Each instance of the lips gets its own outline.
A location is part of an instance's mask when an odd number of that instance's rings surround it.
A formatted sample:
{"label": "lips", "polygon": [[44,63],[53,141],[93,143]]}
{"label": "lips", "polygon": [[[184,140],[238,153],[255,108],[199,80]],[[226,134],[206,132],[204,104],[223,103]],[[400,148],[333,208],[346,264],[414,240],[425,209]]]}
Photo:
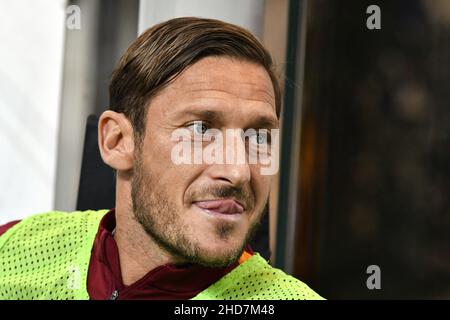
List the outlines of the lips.
{"label": "lips", "polygon": [[230,199],[219,199],[217,200],[200,201],[194,203],[196,205],[202,209],[209,211],[211,211],[223,214],[240,214],[244,212],[244,208],[241,204],[234,200]]}

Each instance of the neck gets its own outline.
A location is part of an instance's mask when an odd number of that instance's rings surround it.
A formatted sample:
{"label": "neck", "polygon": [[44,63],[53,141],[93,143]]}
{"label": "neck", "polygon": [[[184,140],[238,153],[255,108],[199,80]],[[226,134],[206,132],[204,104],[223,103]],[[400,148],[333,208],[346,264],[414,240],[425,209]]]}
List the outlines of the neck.
{"label": "neck", "polygon": [[124,199],[124,195],[130,195],[130,191],[119,183],[117,184],[116,205],[115,213],[116,215],[116,228],[114,234],[114,238],[118,248],[121,272],[123,284],[128,286],[139,280],[156,267],[166,264],[179,262],[174,257],[157,245],[154,241],[145,231],[141,225],[134,217],[131,207],[131,199]]}

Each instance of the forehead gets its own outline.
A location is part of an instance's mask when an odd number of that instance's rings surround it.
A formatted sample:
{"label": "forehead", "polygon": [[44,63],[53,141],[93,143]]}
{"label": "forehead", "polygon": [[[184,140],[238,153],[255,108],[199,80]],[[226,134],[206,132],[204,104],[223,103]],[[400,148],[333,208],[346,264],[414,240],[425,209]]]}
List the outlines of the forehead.
{"label": "forehead", "polygon": [[231,92],[237,94],[243,98],[258,98],[269,103],[274,99],[273,87],[269,76],[267,72],[263,67],[253,63],[245,61],[221,57],[209,57],[199,61],[188,69],[179,77],[175,87],[183,87],[189,90],[215,89],[215,87],[221,89],[225,88]]}
{"label": "forehead", "polygon": [[268,73],[262,66],[250,62],[223,57],[208,57],[199,61],[188,68],[174,81],[168,86],[162,90],[161,95],[170,100],[170,108],[165,108],[164,112],[167,116],[169,113],[178,111],[179,108],[186,107],[186,103],[198,101],[205,101],[209,100],[210,105],[217,104],[235,105],[246,104],[247,109],[250,106],[257,107],[260,112],[275,114],[275,97],[272,83]]}

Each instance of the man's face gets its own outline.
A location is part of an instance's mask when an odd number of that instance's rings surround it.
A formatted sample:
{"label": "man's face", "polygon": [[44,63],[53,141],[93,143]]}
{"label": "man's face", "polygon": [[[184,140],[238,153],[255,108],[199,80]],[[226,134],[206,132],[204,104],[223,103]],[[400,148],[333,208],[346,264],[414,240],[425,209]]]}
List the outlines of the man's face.
{"label": "man's face", "polygon": [[[159,93],[150,103],[146,120],[146,131],[141,144],[136,150],[132,187],[133,212],[151,238],[157,242],[161,248],[183,261],[212,266],[227,266],[240,256],[248,239],[259,222],[268,198],[271,176],[261,175],[259,164],[240,163],[214,164],[175,164],[171,158],[172,150],[177,142],[172,139],[173,130],[184,128],[196,133],[212,128],[225,132],[226,129],[269,129],[278,127],[273,87],[269,76],[263,67],[247,62],[223,57],[209,57],[201,60],[187,69],[173,82]],[[237,137],[234,143],[249,149],[248,142]],[[209,142],[201,142],[201,149]],[[224,147],[225,153],[230,151],[230,147]]]}

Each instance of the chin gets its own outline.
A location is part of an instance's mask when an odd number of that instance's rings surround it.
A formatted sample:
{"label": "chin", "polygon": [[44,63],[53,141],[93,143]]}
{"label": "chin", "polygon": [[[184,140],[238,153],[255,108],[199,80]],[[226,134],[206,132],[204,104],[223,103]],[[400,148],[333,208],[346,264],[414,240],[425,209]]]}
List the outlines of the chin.
{"label": "chin", "polygon": [[236,255],[214,255],[212,256],[205,256],[199,257],[199,258],[196,262],[196,263],[207,267],[224,268],[230,265],[239,259],[239,254],[236,259]]}
{"label": "chin", "polygon": [[216,239],[207,243],[212,244],[207,247],[202,249],[200,254],[198,255],[198,259],[197,263],[207,266],[212,267],[225,267],[233,263],[238,260],[241,255],[243,251],[244,245],[236,241],[232,243],[218,239]]}

